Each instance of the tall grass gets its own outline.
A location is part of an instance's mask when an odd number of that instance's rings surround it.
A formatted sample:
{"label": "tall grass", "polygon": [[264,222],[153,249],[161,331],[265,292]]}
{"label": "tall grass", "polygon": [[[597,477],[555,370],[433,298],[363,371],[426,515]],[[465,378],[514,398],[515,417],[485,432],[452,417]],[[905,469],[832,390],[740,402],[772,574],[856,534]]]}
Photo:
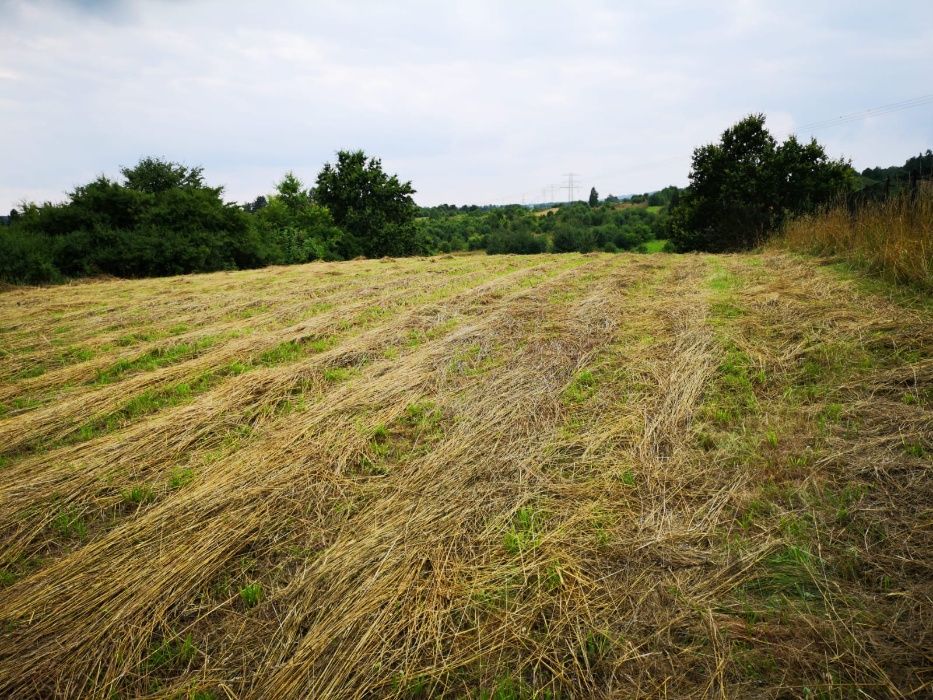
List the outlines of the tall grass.
{"label": "tall grass", "polygon": [[814,214],[794,218],[785,227],[783,241],[791,249],[815,254],[836,256],[869,269],[892,281],[910,284],[926,290],[933,290],[933,183],[928,182],[921,185],[913,196],[907,192],[890,197],[883,201],[866,203],[853,212],[845,203],[834,205]]}

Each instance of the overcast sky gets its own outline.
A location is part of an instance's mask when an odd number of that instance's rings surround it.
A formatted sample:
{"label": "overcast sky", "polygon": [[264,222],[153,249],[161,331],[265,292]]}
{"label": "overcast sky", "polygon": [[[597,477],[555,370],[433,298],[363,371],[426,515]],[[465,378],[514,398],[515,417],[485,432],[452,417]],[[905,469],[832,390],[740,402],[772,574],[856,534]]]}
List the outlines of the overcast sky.
{"label": "overcast sky", "polygon": [[715,140],[724,128],[750,112],[764,112],[775,135],[796,131],[808,137],[807,124],[855,113],[854,119],[812,131],[833,156],[850,157],[857,168],[898,163],[933,144],[933,102],[873,117],[867,109],[933,94],[933,2],[717,1],[713,2],[483,1],[386,2],[82,1],[0,1],[0,213],[25,199],[59,201],[75,186],[151,154],[203,167],[209,183],[225,185],[227,199],[245,201],[267,192],[288,168],[309,183],[339,148],[363,148],[416,187],[420,204],[539,201],[572,170],[586,191],[594,184],[602,195],[641,192],[686,182],[693,147]]}

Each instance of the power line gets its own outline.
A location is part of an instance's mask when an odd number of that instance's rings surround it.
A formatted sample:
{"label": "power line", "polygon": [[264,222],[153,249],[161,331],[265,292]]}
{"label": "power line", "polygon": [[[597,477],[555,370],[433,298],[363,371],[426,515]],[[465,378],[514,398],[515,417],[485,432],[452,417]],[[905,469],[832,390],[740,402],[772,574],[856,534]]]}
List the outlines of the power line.
{"label": "power line", "polygon": [[[933,104],[933,93],[890,103],[830,118],[804,123],[786,134],[817,130],[852,123],[873,117],[877,117]],[[590,180],[616,179],[621,176],[646,169],[689,159],[689,154],[685,154],[651,161],[644,161],[619,169],[601,173]],[[542,200],[550,190],[550,202],[557,202],[556,189],[568,189],[568,201],[573,203],[576,190],[581,187],[578,173],[567,173],[563,177],[567,178],[567,184],[550,184],[542,188]],[[524,203],[528,191],[520,197]],[[505,197],[501,201],[506,204],[509,198]]]}
{"label": "power line", "polygon": [[933,104],[933,94],[928,94],[911,99],[879,106],[836,117],[803,124],[797,127],[800,130],[816,130],[859,121],[872,117],[884,115]]}
{"label": "power line", "polygon": [[571,172],[563,176],[568,178],[568,184],[560,187],[568,190],[568,202],[572,203],[574,201],[574,193],[576,186],[574,182],[574,177],[579,174]]}

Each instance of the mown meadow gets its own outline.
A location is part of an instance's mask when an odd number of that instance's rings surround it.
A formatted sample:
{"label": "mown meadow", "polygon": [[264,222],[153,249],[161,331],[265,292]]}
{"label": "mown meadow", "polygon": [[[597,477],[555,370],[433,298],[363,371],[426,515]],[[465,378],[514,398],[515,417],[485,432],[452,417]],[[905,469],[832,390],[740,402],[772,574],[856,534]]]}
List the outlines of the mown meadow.
{"label": "mown meadow", "polygon": [[12,697],[476,697],[920,697],[930,689],[931,452],[933,447],[933,306],[916,287],[894,287],[780,248],[740,254],[455,255],[334,262],[141,280],[103,280],[5,291],[0,300],[0,695]]}

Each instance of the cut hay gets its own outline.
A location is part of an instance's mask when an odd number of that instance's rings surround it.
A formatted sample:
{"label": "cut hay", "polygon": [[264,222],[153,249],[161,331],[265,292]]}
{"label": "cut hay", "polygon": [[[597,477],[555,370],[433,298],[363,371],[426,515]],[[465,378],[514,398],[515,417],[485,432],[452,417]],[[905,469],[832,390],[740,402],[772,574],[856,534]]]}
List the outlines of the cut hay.
{"label": "cut hay", "polygon": [[[931,690],[931,453],[933,449],[933,324],[928,306],[906,306],[862,290],[827,268],[774,251],[760,256],[477,256],[351,262],[134,282],[111,281],[0,293],[1,395],[7,412],[0,420],[0,697],[298,698],[349,697],[690,697],[923,696]],[[208,336],[213,342],[187,353],[164,351]],[[127,411],[128,399],[151,397],[147,410]],[[63,346],[91,350],[62,363]]]}

